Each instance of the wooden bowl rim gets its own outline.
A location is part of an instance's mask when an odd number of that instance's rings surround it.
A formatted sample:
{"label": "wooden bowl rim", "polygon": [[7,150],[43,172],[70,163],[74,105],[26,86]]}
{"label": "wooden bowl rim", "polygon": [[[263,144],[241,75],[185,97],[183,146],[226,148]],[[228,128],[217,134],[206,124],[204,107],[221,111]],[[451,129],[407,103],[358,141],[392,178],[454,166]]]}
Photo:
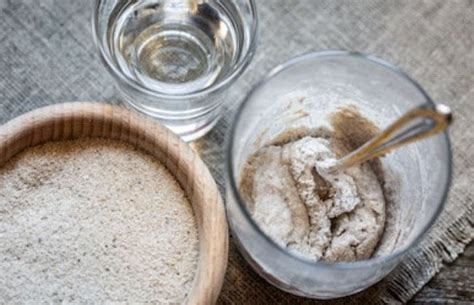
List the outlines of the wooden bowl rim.
{"label": "wooden bowl rim", "polygon": [[103,103],[89,102],[72,102],[43,107],[29,112],[13,119],[0,127],[0,167],[17,154],[26,149],[46,142],[71,140],[85,137],[112,139],[128,143],[159,159],[176,178],[187,195],[192,205],[198,227],[199,237],[199,255],[198,264],[192,288],[185,301],[186,304],[215,304],[222,286],[227,266],[228,250],[228,228],[224,205],[217,186],[209,170],[197,153],[168,129],[150,119],[124,108]]}

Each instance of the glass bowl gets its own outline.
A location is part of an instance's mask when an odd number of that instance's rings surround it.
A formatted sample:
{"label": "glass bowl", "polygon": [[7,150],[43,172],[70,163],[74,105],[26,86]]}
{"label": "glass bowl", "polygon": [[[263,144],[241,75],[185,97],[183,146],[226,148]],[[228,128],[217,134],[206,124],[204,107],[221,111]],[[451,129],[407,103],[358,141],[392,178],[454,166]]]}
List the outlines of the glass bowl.
{"label": "glass bowl", "polygon": [[249,263],[262,277],[275,286],[290,293],[307,297],[325,299],[346,296],[365,289],[385,277],[422,239],[435,222],[443,208],[451,181],[451,150],[447,132],[397,150],[381,159],[383,169],[398,187],[393,195],[396,205],[387,207],[388,216],[382,241],[385,251],[377,251],[370,259],[353,262],[331,263],[320,261],[313,261],[291,253],[269,238],[253,219],[239,191],[239,176],[243,166],[250,155],[287,129],[311,127],[320,123],[340,106],[349,104],[357,106],[363,115],[383,129],[402,114],[419,105],[433,102],[420,86],[397,68],[375,57],[346,51],[323,51],[299,56],[276,68],[250,92],[239,109],[232,126],[226,153],[227,189],[227,208],[229,221],[233,234],[241,252]]}

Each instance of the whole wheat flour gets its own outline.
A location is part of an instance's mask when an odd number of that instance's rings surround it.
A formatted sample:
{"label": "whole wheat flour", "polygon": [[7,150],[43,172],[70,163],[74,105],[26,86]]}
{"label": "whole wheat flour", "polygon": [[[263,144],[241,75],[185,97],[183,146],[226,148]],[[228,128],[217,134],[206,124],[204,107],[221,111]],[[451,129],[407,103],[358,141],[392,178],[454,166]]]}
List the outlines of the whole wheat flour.
{"label": "whole wheat flour", "polygon": [[37,303],[68,302],[83,303],[115,301],[130,302],[181,303],[192,286],[198,258],[198,238],[196,225],[191,206],[179,184],[163,165],[152,157],[126,144],[112,141],[84,139],[68,142],[50,143],[30,149],[20,154],[0,169],[0,303],[16,303],[33,302]]}

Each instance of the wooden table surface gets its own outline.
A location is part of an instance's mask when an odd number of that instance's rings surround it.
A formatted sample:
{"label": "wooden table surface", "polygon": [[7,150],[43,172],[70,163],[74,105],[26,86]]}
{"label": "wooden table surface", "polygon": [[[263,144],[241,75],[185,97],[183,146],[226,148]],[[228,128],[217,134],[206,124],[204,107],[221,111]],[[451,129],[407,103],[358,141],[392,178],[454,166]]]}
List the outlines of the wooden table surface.
{"label": "wooden table surface", "polygon": [[409,304],[474,304],[474,243],[470,243],[465,250],[453,263],[446,266],[441,269],[440,273],[435,276],[412,300]]}

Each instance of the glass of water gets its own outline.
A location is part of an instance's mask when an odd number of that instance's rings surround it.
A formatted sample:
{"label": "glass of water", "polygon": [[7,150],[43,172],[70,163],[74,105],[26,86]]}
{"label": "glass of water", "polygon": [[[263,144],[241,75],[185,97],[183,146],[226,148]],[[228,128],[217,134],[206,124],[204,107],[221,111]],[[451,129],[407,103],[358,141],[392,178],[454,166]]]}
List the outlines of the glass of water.
{"label": "glass of water", "polygon": [[97,0],[93,21],[93,32],[102,58],[110,72],[118,81],[118,87],[128,105],[141,112],[160,120],[166,126],[187,141],[194,140],[206,134],[215,124],[220,116],[225,98],[226,89],[240,76],[252,59],[256,47],[257,15],[254,0]]}

